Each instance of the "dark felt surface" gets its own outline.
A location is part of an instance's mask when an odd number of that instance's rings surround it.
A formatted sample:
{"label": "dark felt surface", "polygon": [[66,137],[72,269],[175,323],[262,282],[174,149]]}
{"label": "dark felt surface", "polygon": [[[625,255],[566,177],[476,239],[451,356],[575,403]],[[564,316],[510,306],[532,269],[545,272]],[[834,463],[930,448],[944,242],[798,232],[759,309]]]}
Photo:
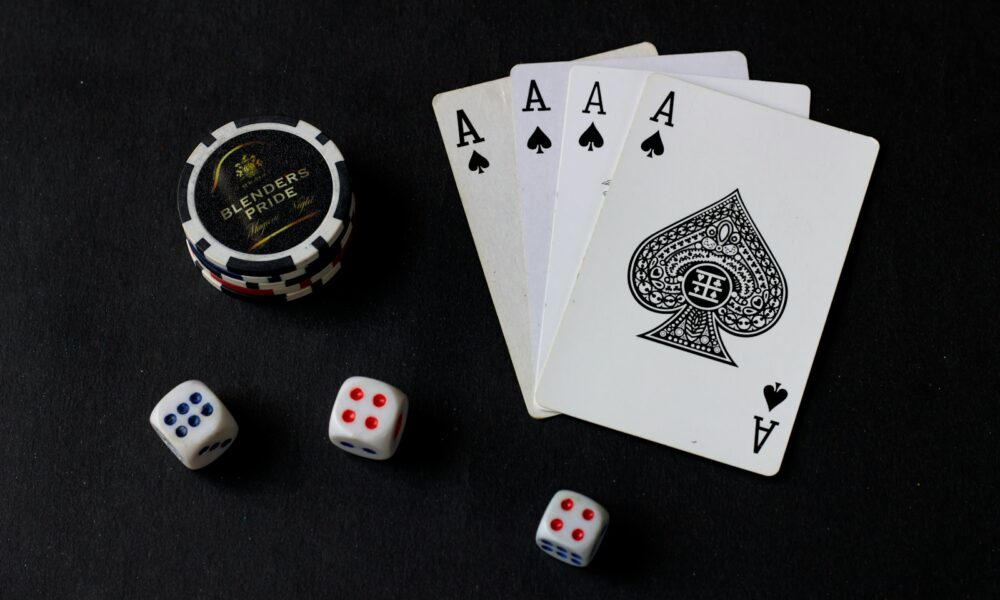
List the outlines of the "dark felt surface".
{"label": "dark felt surface", "polygon": [[[479,2],[288,5],[250,0],[209,8],[188,2],[87,7],[72,2],[0,2],[0,170],[3,186],[0,244],[5,288],[0,301],[0,597],[113,597],[629,597],[997,597],[998,591],[997,255],[996,41],[985,12],[948,3],[698,3],[648,2],[618,9],[595,2],[498,7]],[[738,49],[747,54],[753,78],[805,83],[812,88],[814,119],[877,137],[883,147],[781,474],[763,478],[567,418],[534,423],[524,409],[431,110],[433,94],[505,75],[518,62],[566,59],[649,39],[664,53]],[[172,194],[181,163],[202,135],[235,117],[287,113],[315,123],[332,136],[350,161],[360,203],[356,250],[336,289],[316,301],[280,307],[246,304],[220,295],[203,282],[186,257]],[[383,464],[354,459],[328,444],[325,423],[340,380],[358,373],[386,379],[410,393],[413,416],[397,458]],[[214,387],[241,423],[241,436],[228,455],[203,472],[186,472],[146,423],[153,404],[176,383],[196,376]],[[560,486],[599,498],[612,513],[612,526],[595,565],[581,572],[542,556],[531,537],[546,500]]]}

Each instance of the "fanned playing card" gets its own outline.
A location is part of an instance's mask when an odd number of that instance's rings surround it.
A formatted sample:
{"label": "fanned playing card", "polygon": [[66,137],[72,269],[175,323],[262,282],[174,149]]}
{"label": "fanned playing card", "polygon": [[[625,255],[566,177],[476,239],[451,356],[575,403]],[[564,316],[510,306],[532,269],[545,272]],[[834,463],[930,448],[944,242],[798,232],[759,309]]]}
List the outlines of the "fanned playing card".
{"label": "fanned playing card", "polygon": [[[571,69],[566,102],[573,108],[566,112],[564,140],[557,181],[557,197],[551,233],[551,247],[545,285],[545,304],[539,347],[539,373],[548,354],[606,192],[642,90],[650,72],[593,65],[574,65]],[[809,115],[810,89],[798,84],[683,75],[674,76],[731,95],[804,117]],[[648,140],[646,151],[655,154],[664,152],[657,139]],[[599,148],[589,141],[597,132],[603,144]]]}
{"label": "fanned playing card", "polygon": [[874,139],[807,120],[663,75],[650,75],[642,95],[536,393],[543,406],[750,471],[770,476],[779,470],[878,150]]}
{"label": "fanned playing card", "polygon": [[[515,371],[529,414],[537,418],[551,415],[537,409],[533,400],[534,384],[534,366],[529,324],[521,214],[514,155],[510,78],[504,78],[440,94],[434,97],[433,106],[452,170]],[[655,55],[657,49],[650,43],[641,43],[593,57],[638,56]]]}
{"label": "fanned playing card", "polygon": [[[556,177],[560,155],[566,93],[570,68],[576,63],[564,62],[518,64],[511,71],[517,173],[521,198],[527,277],[527,286],[533,353],[537,354],[542,315],[544,291],[556,189]],[[739,51],[713,52],[591,60],[587,64],[680,74],[694,74],[746,80],[748,76],[746,57]]]}

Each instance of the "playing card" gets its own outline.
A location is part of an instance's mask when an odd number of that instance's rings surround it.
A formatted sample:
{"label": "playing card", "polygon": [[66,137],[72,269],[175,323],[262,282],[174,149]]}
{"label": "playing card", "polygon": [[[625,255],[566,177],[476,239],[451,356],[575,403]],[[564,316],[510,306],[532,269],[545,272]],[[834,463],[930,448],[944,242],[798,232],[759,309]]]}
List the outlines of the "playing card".
{"label": "playing card", "polygon": [[[536,409],[533,399],[534,383],[534,364],[530,338],[520,200],[517,185],[514,154],[510,77],[439,94],[433,100],[433,107],[467,218],[515,371],[529,414],[536,418],[550,416]],[[641,43],[597,56],[603,57],[648,55],[657,53],[653,44]]]}
{"label": "playing card", "polygon": [[[573,66],[568,87],[565,138],[557,180],[557,198],[551,236],[551,249],[546,274],[545,301],[536,372],[540,371],[549,351],[611,177],[642,89],[650,72],[591,66]],[[678,75],[679,77],[705,87],[808,118],[810,99],[810,88],[797,84]]]}
{"label": "playing card", "polygon": [[[520,64],[511,70],[517,171],[522,205],[529,313],[531,320],[531,340],[533,353],[537,355],[555,195],[555,189],[569,70],[574,63],[566,62]],[[596,60],[588,60],[588,64],[616,67],[623,67],[660,72],[697,74],[744,79],[748,77],[746,57],[739,51],[713,52]]]}
{"label": "playing card", "polygon": [[537,400],[546,407],[766,476],[778,472],[878,151],[875,139],[820,124],[663,75],[650,75],[643,92],[551,352],[537,388]]}

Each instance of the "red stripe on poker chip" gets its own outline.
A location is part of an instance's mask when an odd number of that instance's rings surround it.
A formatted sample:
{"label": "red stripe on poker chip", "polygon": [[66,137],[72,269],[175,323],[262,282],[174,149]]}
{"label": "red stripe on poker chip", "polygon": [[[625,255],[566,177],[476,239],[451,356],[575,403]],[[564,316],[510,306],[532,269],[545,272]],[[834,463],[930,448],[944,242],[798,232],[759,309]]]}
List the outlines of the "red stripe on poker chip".
{"label": "red stripe on poker chip", "polygon": [[217,282],[224,287],[237,293],[240,293],[252,296],[274,296],[273,290],[246,288],[226,281],[210,271],[208,271],[209,275]]}

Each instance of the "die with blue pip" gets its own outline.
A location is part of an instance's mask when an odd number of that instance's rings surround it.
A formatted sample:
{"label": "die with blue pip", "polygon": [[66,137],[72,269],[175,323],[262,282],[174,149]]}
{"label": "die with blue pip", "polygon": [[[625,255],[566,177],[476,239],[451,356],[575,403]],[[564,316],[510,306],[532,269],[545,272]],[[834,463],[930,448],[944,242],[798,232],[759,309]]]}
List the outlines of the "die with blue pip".
{"label": "die with blue pip", "polygon": [[211,389],[201,381],[189,380],[178,385],[165,395],[157,404],[150,415],[150,423],[163,442],[186,467],[193,470],[201,469],[215,461],[231,446],[238,433],[238,426],[232,415]]}

